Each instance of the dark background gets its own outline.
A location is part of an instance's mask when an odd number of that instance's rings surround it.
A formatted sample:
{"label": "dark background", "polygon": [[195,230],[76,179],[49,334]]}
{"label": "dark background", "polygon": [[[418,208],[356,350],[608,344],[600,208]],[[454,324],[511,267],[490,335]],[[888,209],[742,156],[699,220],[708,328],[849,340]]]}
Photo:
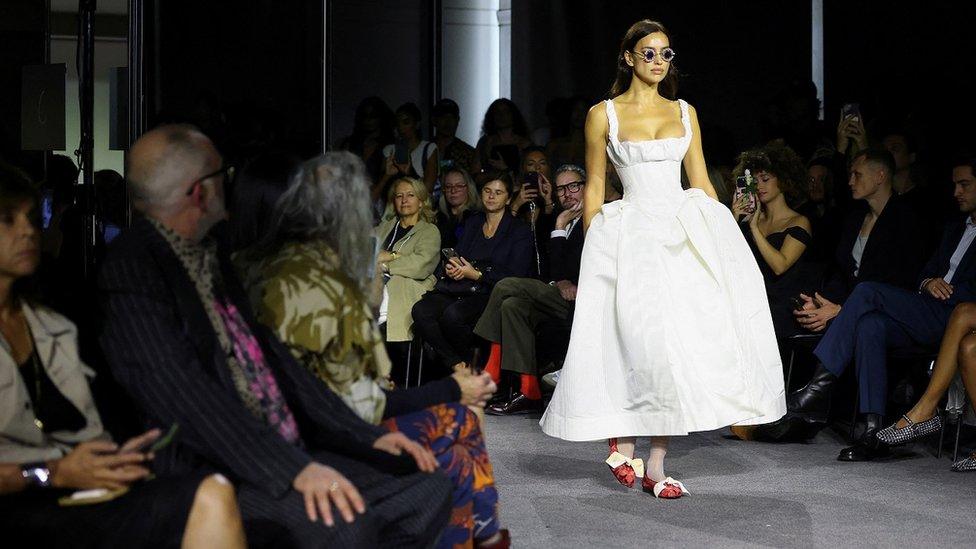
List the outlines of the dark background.
{"label": "dark background", "polygon": [[[438,3],[430,0],[334,0],[325,9],[319,0],[214,2],[182,0],[145,0],[149,125],[168,120],[191,120],[210,130],[223,148],[245,152],[275,143],[310,154],[323,148],[323,76],[329,77],[330,118],[347,127],[357,100],[368,95],[384,96],[394,109],[403,98],[415,100],[425,112],[436,93],[432,83],[433,12]],[[512,11],[512,94],[533,126],[545,125],[545,104],[551,97],[582,94],[595,101],[603,98],[610,83],[620,38],[632,21],[649,16],[669,25],[682,77],[680,95],[699,109],[707,149],[723,157],[766,140],[762,121],[768,104],[791,82],[810,82],[810,3],[802,1],[675,2],[650,5],[645,1],[517,0]],[[829,135],[842,103],[860,102],[866,117],[887,125],[907,125],[917,137],[929,166],[942,166],[954,150],[971,147],[976,110],[972,85],[976,59],[971,29],[976,9],[971,2],[899,2],[827,0],[824,5],[826,116],[825,134]],[[20,153],[20,66],[44,60],[44,1],[6,0],[0,3],[0,156],[29,163],[38,155]],[[326,27],[330,51],[323,56]],[[328,135],[329,146],[343,136]]]}

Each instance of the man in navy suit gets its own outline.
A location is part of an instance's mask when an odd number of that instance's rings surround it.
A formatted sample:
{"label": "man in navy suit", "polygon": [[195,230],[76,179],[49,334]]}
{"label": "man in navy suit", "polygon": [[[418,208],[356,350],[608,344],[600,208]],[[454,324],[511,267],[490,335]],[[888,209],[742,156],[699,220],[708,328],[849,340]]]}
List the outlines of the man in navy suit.
{"label": "man in navy suit", "polygon": [[536,329],[542,322],[557,322],[571,325],[584,239],[584,230],[581,222],[582,202],[586,178],[585,169],[569,163],[556,169],[554,191],[562,209],[557,218],[547,246],[549,253],[548,261],[551,280],[547,283],[533,278],[505,278],[495,285],[485,310],[474,329],[475,334],[500,345],[501,356],[500,369],[522,374],[521,388],[509,401],[490,405],[486,412],[493,415],[506,415],[529,412],[541,408],[541,394],[538,386],[536,356]]}
{"label": "man in navy suit", "polygon": [[865,282],[858,284],[814,351],[820,362],[810,383],[788,397],[788,407],[792,415],[816,423],[826,422],[830,390],[841,373],[851,364],[855,364],[859,389],[859,409],[866,429],[853,446],[843,449],[837,459],[843,461],[866,461],[886,454],[887,448],[874,436],[883,425],[887,393],[886,349],[916,346],[935,349],[941,339],[951,312],[958,303],[976,300],[976,246],[972,246],[976,233],[976,159],[956,162],[953,170],[954,196],[964,217],[949,224],[944,233],[939,248],[922,270],[918,291],[912,291],[881,283]]}

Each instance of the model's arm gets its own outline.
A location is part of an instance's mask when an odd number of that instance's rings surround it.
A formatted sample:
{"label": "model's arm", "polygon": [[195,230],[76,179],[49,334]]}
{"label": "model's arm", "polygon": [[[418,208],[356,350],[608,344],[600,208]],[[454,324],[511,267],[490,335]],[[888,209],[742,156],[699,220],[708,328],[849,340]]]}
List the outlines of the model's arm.
{"label": "model's arm", "polygon": [[586,151],[585,158],[587,177],[584,193],[583,208],[583,229],[587,230],[593,218],[600,210],[604,202],[607,154],[608,124],[606,109],[606,105],[601,101],[590,109],[585,124]]}
{"label": "model's arm", "polygon": [[684,158],[683,164],[690,183],[690,187],[701,189],[712,198],[717,200],[717,195],[711,182],[708,176],[707,169],[703,153],[701,135],[696,110],[689,104],[688,108],[692,129],[692,139],[688,150]]}

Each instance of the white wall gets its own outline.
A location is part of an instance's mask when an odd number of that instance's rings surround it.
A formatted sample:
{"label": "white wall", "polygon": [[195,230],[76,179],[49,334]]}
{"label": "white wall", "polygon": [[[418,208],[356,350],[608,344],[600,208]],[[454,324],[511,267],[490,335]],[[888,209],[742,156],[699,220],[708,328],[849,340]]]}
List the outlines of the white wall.
{"label": "white wall", "polygon": [[499,45],[498,0],[446,0],[443,4],[442,25],[442,96],[457,101],[461,110],[461,119],[457,136],[474,146],[480,135],[482,118],[489,104],[499,96],[500,77],[498,69],[500,56]]}
{"label": "white wall", "polygon": [[[127,45],[125,41],[114,39],[96,39],[94,57],[94,156],[93,161],[95,170],[112,169],[123,174],[124,156],[122,151],[109,151],[109,122],[110,118],[109,99],[110,94],[109,69],[119,67],[127,66]],[[74,152],[80,144],[80,112],[78,100],[78,78],[75,61],[76,43],[75,37],[51,37],[51,63],[63,63],[67,64],[66,91],[66,118],[65,125],[67,150],[59,152],[68,156],[77,162]]]}

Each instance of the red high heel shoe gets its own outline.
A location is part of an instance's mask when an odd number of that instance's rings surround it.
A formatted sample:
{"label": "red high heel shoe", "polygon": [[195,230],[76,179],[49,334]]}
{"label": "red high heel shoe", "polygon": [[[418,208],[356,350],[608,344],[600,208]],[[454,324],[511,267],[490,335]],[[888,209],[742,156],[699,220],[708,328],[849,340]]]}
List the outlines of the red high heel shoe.
{"label": "red high heel shoe", "polygon": [[626,457],[618,451],[616,438],[608,439],[610,453],[606,461],[617,481],[621,484],[629,488],[634,486],[637,476],[644,477],[644,462],[640,459],[635,459]]}
{"label": "red high heel shoe", "polygon": [[658,498],[663,499],[676,499],[690,494],[681,482],[677,481],[670,477],[668,477],[661,481],[657,482],[646,476],[642,477],[642,490],[653,495]]}

